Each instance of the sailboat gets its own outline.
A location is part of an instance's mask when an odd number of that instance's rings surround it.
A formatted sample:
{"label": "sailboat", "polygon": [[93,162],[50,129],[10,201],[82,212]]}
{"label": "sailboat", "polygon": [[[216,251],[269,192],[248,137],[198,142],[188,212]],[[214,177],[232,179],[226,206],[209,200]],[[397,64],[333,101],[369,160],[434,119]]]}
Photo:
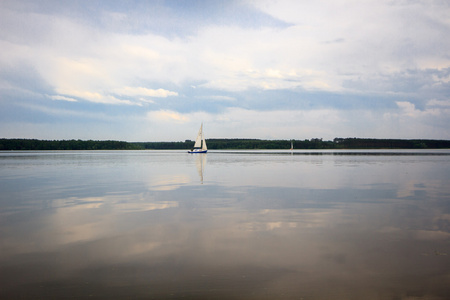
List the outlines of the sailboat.
{"label": "sailboat", "polygon": [[191,150],[188,151],[188,153],[207,153],[207,148],[205,139],[203,133],[203,128],[202,130],[203,124],[201,124],[196,140],[194,146]]}

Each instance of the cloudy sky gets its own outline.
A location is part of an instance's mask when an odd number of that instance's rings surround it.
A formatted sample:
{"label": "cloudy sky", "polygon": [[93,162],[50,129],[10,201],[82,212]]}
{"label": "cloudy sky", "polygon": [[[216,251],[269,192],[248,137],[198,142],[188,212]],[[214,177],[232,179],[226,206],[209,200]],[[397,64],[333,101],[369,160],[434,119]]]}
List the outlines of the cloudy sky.
{"label": "cloudy sky", "polygon": [[199,125],[203,121],[206,138],[299,139],[349,137],[450,139],[450,1],[408,0],[250,1],[145,1],[1,0],[0,8],[0,138],[79,139],[142,141],[178,141],[195,138]]}

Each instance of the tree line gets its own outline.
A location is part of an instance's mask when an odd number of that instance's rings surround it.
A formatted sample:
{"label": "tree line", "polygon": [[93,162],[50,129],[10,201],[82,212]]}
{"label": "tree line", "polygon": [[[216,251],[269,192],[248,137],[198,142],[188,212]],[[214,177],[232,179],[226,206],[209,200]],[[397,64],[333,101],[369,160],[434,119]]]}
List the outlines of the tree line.
{"label": "tree line", "polygon": [[[309,140],[271,140],[249,139],[207,139],[208,148],[217,150],[234,149],[290,149],[292,142],[294,149],[425,149],[450,148],[450,140],[438,140],[416,139],[409,140],[401,139],[379,139],[357,138],[336,138],[331,141],[325,141],[320,138],[314,138]],[[189,140],[174,142],[135,142],[115,141],[109,140],[105,141],[83,140],[48,140],[26,139],[0,139],[0,150],[105,150],[174,150],[191,149],[195,141]]]}
{"label": "tree line", "polygon": [[49,140],[27,139],[0,139],[0,150],[126,150],[139,149],[129,142],[108,140],[106,141],[82,140]]}

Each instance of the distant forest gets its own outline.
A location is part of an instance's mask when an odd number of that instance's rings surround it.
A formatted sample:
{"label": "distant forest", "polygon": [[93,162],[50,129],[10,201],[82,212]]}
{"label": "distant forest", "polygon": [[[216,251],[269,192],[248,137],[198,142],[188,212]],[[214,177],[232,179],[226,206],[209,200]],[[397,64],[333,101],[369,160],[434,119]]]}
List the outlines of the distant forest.
{"label": "distant forest", "polygon": [[[325,141],[318,138],[307,140],[271,140],[249,139],[207,139],[208,149],[218,150],[221,149],[290,149],[292,141],[294,149],[428,149],[450,148],[450,140],[438,140],[416,139],[411,140],[397,139],[376,139],[354,138],[336,138],[331,141]],[[48,140],[26,139],[0,139],[0,150],[105,150],[166,150],[171,149],[175,150],[188,149],[193,147],[195,141],[187,140],[183,142],[127,142],[123,141],[65,140]]]}
{"label": "distant forest", "polygon": [[143,149],[137,147],[133,144],[122,141],[101,141],[85,140],[87,141],[79,140],[48,140],[26,139],[0,139],[0,150],[122,150]]}

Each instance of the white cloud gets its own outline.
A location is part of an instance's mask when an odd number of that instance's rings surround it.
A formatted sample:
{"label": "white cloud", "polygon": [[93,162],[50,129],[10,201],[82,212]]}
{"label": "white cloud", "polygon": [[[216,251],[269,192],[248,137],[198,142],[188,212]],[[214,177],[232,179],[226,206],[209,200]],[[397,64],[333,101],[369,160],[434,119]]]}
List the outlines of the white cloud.
{"label": "white cloud", "polygon": [[189,117],[183,114],[174,111],[166,110],[161,110],[159,111],[151,111],[147,113],[147,117],[150,121],[169,122],[174,122],[185,123],[189,121]]}
{"label": "white cloud", "polygon": [[221,101],[232,102],[236,101],[236,99],[235,97],[220,95],[210,95],[206,96],[201,96],[197,98],[205,99],[211,101]]}
{"label": "white cloud", "polygon": [[170,91],[163,89],[150,89],[142,87],[124,87],[122,88],[113,90],[113,92],[119,94],[119,95],[130,96],[147,96],[152,97],[165,98],[169,96],[178,96],[177,92]]}
{"label": "white cloud", "polygon": [[[450,107],[442,109],[436,107],[436,101],[432,101],[428,102],[424,110],[417,109],[413,103],[406,101],[402,101],[396,102],[400,110],[398,114],[400,116],[406,116],[414,118],[420,118],[437,116],[448,115],[450,112]],[[448,106],[448,103],[440,100],[439,104],[444,103]]]}
{"label": "white cloud", "polygon": [[449,107],[450,109],[450,100],[439,100],[433,99],[427,102],[427,106],[439,107],[443,107],[445,108]]}
{"label": "white cloud", "polygon": [[52,96],[48,96],[53,100],[56,100],[72,102],[77,102],[77,100],[73,98],[63,96],[59,95],[50,95]]}
{"label": "white cloud", "polygon": [[139,101],[145,103],[154,104],[155,102],[155,101],[148,99],[140,97],[141,98],[138,98]]}
{"label": "white cloud", "polygon": [[59,94],[68,95],[78,98],[97,103],[117,105],[121,104],[130,105],[141,105],[140,103],[127,100],[123,100],[111,95],[109,95],[94,91],[94,92],[90,91],[63,89],[58,88],[56,90]]}
{"label": "white cloud", "polygon": [[413,117],[417,115],[419,112],[420,111],[416,110],[415,106],[413,103],[406,101],[398,101],[396,103],[400,109],[402,115],[405,115]]}
{"label": "white cloud", "polygon": [[[179,84],[189,81],[203,81],[201,87],[233,91],[240,91],[252,88],[275,90],[301,87],[310,90],[340,91],[348,89],[343,87],[343,81],[362,77],[375,83],[381,74],[389,74],[413,67],[425,68],[437,64],[440,68],[450,66],[450,59],[444,55],[429,55],[423,44],[432,44],[441,38],[439,31],[429,35],[431,25],[426,23],[426,17],[418,18],[419,25],[410,24],[406,11],[419,16],[420,5],[399,7],[376,1],[364,3],[343,1],[320,3],[306,3],[302,1],[284,2],[254,3],[260,10],[293,24],[287,28],[265,28],[259,29],[211,25],[199,28],[198,34],[185,39],[165,37],[149,33],[142,35],[132,35],[110,32],[101,32],[66,18],[51,16],[51,22],[40,17],[33,16],[34,22],[42,24],[50,32],[36,48],[29,57],[47,81],[52,83],[57,88],[87,90],[112,90],[119,86],[131,87],[134,80],[173,82]],[[438,13],[434,7],[425,7],[423,15]],[[147,91],[123,90],[123,95],[133,95]],[[410,25],[420,30],[402,32]],[[336,40],[343,41],[339,43],[325,43]],[[96,39],[87,40],[93,33]],[[447,49],[450,43],[442,42]],[[408,53],[413,49],[419,53]]]}
{"label": "white cloud", "polygon": [[383,113],[379,122],[379,136],[382,137],[382,136],[396,138],[418,138],[441,139],[450,139],[450,134],[447,129],[450,125],[450,108],[438,108],[433,105],[427,104],[423,109],[419,109],[412,103],[408,101],[398,101],[396,103],[399,109]]}
{"label": "white cloud", "polygon": [[[317,1],[313,2],[297,1],[254,1],[254,5],[270,15],[296,25],[280,33],[290,33],[281,42],[291,41],[290,45],[280,43],[276,38],[275,43],[282,46],[280,54],[294,66],[298,63],[314,70],[324,72],[320,79],[331,87],[337,86],[342,88],[342,82],[351,79],[357,79],[361,76],[375,84],[381,74],[401,73],[407,69],[450,68],[450,59],[446,53],[450,46],[450,41],[446,37],[450,29],[447,14],[449,7],[418,1],[401,3],[389,1]],[[341,40],[341,43],[323,43],[323,41]]]}

